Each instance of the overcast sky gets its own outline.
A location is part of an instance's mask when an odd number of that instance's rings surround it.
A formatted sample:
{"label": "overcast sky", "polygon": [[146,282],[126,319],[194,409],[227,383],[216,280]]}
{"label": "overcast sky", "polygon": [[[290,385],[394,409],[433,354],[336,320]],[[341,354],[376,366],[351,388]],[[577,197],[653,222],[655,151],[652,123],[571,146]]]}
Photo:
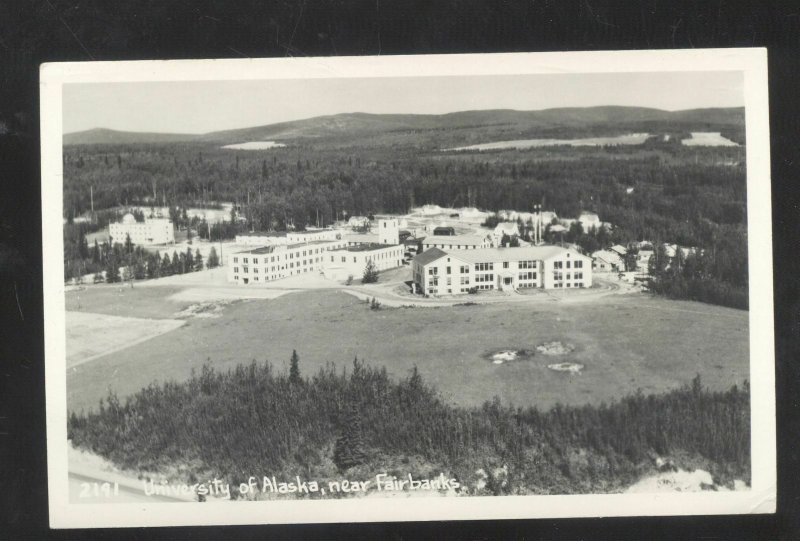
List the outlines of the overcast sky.
{"label": "overcast sky", "polygon": [[495,109],[537,110],[558,107],[579,107],[603,105],[643,106],[668,110],[744,106],[742,72],[678,72],[671,73],[574,74],[540,75],[324,79],[197,82],[155,82],[66,84],[63,93],[63,128],[65,133],[97,128],[150,132],[197,133],[256,126],[323,115],[351,112],[437,114],[468,110]]}

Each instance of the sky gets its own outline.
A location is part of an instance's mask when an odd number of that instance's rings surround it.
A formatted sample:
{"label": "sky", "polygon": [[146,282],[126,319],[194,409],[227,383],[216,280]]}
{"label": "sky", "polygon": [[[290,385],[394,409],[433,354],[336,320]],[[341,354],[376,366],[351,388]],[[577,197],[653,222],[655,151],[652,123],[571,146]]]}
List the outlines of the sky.
{"label": "sky", "polygon": [[63,94],[63,132],[68,133],[95,128],[106,128],[127,131],[172,133],[198,133],[257,126],[318,116],[352,112],[438,114],[469,110],[498,109],[537,110],[559,107],[578,107],[613,105],[651,107],[670,111],[706,107],[736,107],[744,105],[742,72],[676,72],[593,74],[541,74],[479,76],[301,79],[231,81],[100,83],[65,84]]}

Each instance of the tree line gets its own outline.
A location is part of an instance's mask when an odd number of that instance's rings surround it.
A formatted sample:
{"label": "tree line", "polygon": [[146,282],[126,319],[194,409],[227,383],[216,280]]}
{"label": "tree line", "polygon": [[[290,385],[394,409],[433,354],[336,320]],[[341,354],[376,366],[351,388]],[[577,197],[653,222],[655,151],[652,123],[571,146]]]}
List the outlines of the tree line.
{"label": "tree line", "polygon": [[76,279],[82,281],[84,276],[92,274],[94,283],[113,283],[156,278],[198,271],[219,266],[219,258],[213,246],[206,262],[198,248],[194,250],[190,247],[180,253],[174,250],[171,256],[165,251],[162,257],[158,252],[148,250],[132,242],[128,235],[124,243],[116,242],[110,237],[108,242],[98,243],[96,239],[91,247],[87,242],[84,224],[66,224],[64,228],[64,280],[68,281]]}
{"label": "tree line", "polygon": [[[65,148],[65,212],[83,212],[89,208],[89,192],[93,189],[96,207],[160,203],[176,208],[191,201],[200,206],[226,200],[234,203],[236,216],[221,224],[187,223],[202,236],[216,240],[233,238],[240,230],[300,230],[309,225],[325,226],[349,216],[408,212],[412,207],[431,202],[446,207],[472,206],[491,211],[504,209],[529,210],[534,202],[564,218],[577,216],[581,211],[596,211],[603,221],[614,224],[610,231],[594,233],[569,230],[566,237],[590,251],[618,243],[646,240],[702,248],[717,259],[706,282],[718,281],[722,289],[737,290],[737,296],[746,285],[725,277],[746,275],[747,259],[739,257],[746,247],[746,172],[739,148],[708,148],[655,145],[639,148],[567,148],[445,153],[411,145],[384,148],[378,136],[374,145],[351,145],[324,140],[261,152],[225,150],[197,144],[177,143],[145,145],[96,145]],[[121,155],[121,161],[105,157]]]}
{"label": "tree line", "polygon": [[[337,479],[345,471],[367,477],[383,471],[418,474],[434,470],[453,475],[474,494],[556,494],[616,491],[636,481],[644,472],[655,471],[654,457],[671,458],[685,468],[695,466],[710,470],[718,482],[730,484],[734,478],[750,481],[749,385],[735,386],[724,392],[712,392],[703,386],[698,376],[690,385],[659,395],[631,394],[609,404],[574,407],[558,405],[548,411],[504,405],[497,397],[480,407],[457,407],[446,403],[415,369],[401,380],[390,380],[385,368],[373,368],[356,359],[348,370],[329,365],[310,376],[302,376],[298,353],[293,352],[288,374],[275,371],[270,363],[253,363],[222,372],[205,365],[187,381],[152,384],[122,402],[112,392],[93,411],[70,412],[67,435],[76,447],[92,450],[121,467],[136,470],[178,471],[173,466],[192,464],[196,474],[210,472],[237,485],[256,471],[318,479]],[[490,479],[480,489],[476,471],[489,472]],[[499,467],[503,472],[503,482],[490,482]]]}

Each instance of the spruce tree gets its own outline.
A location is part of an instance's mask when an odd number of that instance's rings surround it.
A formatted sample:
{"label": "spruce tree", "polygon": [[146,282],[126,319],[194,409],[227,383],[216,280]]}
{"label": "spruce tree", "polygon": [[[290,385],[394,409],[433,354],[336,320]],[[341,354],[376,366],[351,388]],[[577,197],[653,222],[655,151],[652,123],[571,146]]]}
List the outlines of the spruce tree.
{"label": "spruce tree", "polygon": [[216,268],[219,264],[219,259],[216,251],[214,247],[212,247],[209,253],[207,264],[207,268]]}
{"label": "spruce tree", "polygon": [[302,382],[299,366],[299,357],[295,349],[293,351],[290,362],[289,379],[290,384],[298,384]]}
{"label": "spruce tree", "polygon": [[194,259],[195,271],[199,271],[203,270],[204,267],[203,262],[203,257],[198,248],[195,253]]}
{"label": "spruce tree", "polygon": [[187,246],[187,250],[185,256],[185,268],[184,272],[192,272],[195,270],[194,265],[194,257],[191,248]]}
{"label": "spruce tree", "polygon": [[173,274],[172,269],[172,264],[169,255],[165,252],[161,260],[160,265],[160,276],[169,276]]}
{"label": "spruce tree", "polygon": [[374,283],[378,281],[378,273],[377,268],[374,262],[370,258],[365,267],[364,272],[362,278],[362,283]]}
{"label": "spruce tree", "polygon": [[344,471],[350,468],[366,462],[367,457],[365,452],[361,424],[361,419],[357,404],[351,403],[348,408],[344,421],[343,432],[341,437],[335,443],[333,460],[340,471]]}

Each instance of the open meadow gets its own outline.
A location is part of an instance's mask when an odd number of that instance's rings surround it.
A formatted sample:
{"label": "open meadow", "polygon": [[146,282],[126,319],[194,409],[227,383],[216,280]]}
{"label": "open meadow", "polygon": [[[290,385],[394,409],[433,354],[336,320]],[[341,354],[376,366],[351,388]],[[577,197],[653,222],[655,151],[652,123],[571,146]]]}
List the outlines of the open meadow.
{"label": "open meadow", "polygon": [[[293,349],[298,350],[302,375],[310,376],[329,362],[349,371],[355,356],[373,366],[385,366],[391,378],[405,378],[413,367],[451,403],[458,405],[478,405],[498,395],[504,403],[545,409],[558,403],[574,405],[606,403],[641,389],[645,394],[664,392],[686,384],[698,373],[707,387],[719,391],[749,379],[748,312],[692,302],[666,300],[642,295],[611,296],[591,302],[506,303],[428,308],[386,308],[371,310],[367,304],[339,291],[324,290],[293,293],[273,299],[245,300],[223,306],[210,317],[189,317],[183,326],[73,368],[68,373],[68,406],[70,411],[93,410],[110,389],[124,397],[155,381],[184,380],[207,361],[220,370],[254,360],[272,362],[278,370],[286,370]],[[121,290],[113,289],[67,293],[67,310],[109,313],[120,316],[170,319],[187,304],[165,299],[178,288],[152,287]],[[503,349],[535,349],[537,345],[554,341],[574,346],[574,350],[558,357],[536,353],[528,359],[494,365],[486,356]],[[546,365],[562,362],[580,363],[586,368],[579,374],[552,371]],[[120,295],[119,302],[109,303],[109,296]]]}

